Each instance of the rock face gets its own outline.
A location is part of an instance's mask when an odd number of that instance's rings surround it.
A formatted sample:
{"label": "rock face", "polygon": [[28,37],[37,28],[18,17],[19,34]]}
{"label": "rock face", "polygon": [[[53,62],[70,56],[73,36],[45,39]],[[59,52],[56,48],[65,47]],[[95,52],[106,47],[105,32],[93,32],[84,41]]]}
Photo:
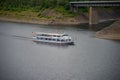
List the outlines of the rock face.
{"label": "rock face", "polygon": [[98,38],[111,39],[120,40],[120,20],[117,21],[113,23],[113,24],[108,27],[105,28],[100,31],[96,32],[95,36]]}

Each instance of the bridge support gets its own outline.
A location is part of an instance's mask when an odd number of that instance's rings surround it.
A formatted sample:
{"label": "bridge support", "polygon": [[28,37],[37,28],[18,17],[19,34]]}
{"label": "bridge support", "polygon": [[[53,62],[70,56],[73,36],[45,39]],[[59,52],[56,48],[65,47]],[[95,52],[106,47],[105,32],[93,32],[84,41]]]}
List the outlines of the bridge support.
{"label": "bridge support", "polygon": [[[89,23],[90,29],[94,29],[96,24],[100,23],[99,22],[98,12],[97,11],[95,7],[90,6],[89,9]],[[79,12],[78,11],[78,6],[71,6],[71,10],[75,13]]]}
{"label": "bridge support", "polygon": [[99,20],[97,10],[96,12],[96,8],[92,7],[89,7],[89,24],[90,26],[96,24],[98,24]]}

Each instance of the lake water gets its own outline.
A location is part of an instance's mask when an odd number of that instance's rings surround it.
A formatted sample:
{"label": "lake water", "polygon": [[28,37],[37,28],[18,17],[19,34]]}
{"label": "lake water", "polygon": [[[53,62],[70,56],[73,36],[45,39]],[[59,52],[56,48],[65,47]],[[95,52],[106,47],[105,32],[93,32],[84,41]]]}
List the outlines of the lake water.
{"label": "lake water", "polygon": [[[120,42],[116,41],[100,39],[94,37],[95,32],[94,31],[84,30],[77,27],[59,26],[49,26],[30,24],[16,23],[0,21],[0,80],[120,80]],[[66,45],[66,46],[41,43],[37,43],[33,42],[31,38],[32,37],[31,33],[34,31],[43,32],[51,32],[55,33],[57,32],[62,33],[66,33],[70,35],[73,38],[75,45]]]}

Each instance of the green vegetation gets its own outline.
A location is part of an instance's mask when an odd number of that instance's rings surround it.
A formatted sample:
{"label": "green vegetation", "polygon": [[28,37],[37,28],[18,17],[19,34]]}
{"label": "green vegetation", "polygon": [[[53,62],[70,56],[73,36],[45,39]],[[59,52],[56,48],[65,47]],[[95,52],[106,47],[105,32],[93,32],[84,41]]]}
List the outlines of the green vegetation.
{"label": "green vegetation", "polygon": [[[37,17],[42,18],[51,19],[50,14],[49,16],[42,14],[44,10],[49,9],[49,10],[53,10],[62,14],[62,16],[67,17],[72,17],[76,15],[70,11],[70,6],[69,4],[70,0],[0,0],[0,15],[5,15],[3,16],[8,15],[10,15],[11,17],[12,14],[8,14],[11,13],[12,11],[13,15],[19,16],[24,17],[20,15],[23,15],[28,16],[24,14],[26,14],[27,13],[23,14],[24,13],[17,14],[13,12],[24,12],[22,11],[30,12],[30,11],[34,13],[34,15],[35,13]],[[8,11],[8,13],[7,12],[5,11]]]}
{"label": "green vegetation", "polygon": [[[19,18],[17,17],[22,18],[26,17],[31,18],[31,17],[36,19],[37,18],[50,20],[48,19],[61,19],[61,17],[73,17],[77,15],[78,14],[73,13],[70,9],[70,3],[69,5],[70,0],[0,0],[0,16],[7,16],[5,15],[12,17]],[[29,15],[31,11],[32,15]]]}
{"label": "green vegetation", "polygon": [[[0,0],[0,10],[11,11],[23,11],[28,10],[28,9],[33,11],[38,12],[41,10],[51,8],[53,9],[57,7],[57,8],[61,9],[63,9],[58,11],[61,11],[63,10],[64,7],[64,12],[68,11],[67,12],[67,13],[70,12],[71,14],[70,10],[70,6],[69,2],[72,1],[92,1],[90,0]],[[88,10],[88,8],[84,7],[85,8],[80,8],[80,12],[81,11],[87,12]],[[101,1],[103,0],[98,0]]]}
{"label": "green vegetation", "polygon": [[69,5],[68,6],[69,0],[1,0],[0,3],[0,10],[10,10],[14,11],[19,10],[17,11],[22,10],[24,10],[31,9],[35,11],[38,11],[42,9],[51,8],[55,8],[57,6],[62,6],[66,7],[67,10],[67,8]]}
{"label": "green vegetation", "polygon": [[[58,11],[63,13],[63,12],[67,13],[71,13],[70,10],[70,6],[69,2],[72,1],[76,1],[74,0],[0,0],[0,10],[11,11],[24,11],[29,9],[29,10],[33,11],[38,12],[44,9],[48,9],[49,8],[54,9],[54,8]],[[81,9],[84,11],[86,11],[87,8],[83,8],[85,9]],[[79,0],[75,0],[77,1]],[[56,9],[57,8],[59,9]]]}

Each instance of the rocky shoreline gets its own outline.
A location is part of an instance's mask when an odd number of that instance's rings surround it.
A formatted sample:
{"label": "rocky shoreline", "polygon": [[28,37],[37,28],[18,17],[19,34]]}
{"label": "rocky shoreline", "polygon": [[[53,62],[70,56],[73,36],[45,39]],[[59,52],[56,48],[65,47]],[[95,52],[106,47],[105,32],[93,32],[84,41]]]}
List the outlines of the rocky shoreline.
{"label": "rocky shoreline", "polygon": [[82,22],[75,21],[77,22],[73,21],[68,21],[64,22],[66,21],[62,21],[50,20],[45,21],[43,20],[30,20],[16,19],[10,18],[0,17],[0,20],[3,21],[17,22],[24,23],[29,23],[36,24],[49,25],[77,25],[85,23],[88,23],[88,21],[80,21]]}

